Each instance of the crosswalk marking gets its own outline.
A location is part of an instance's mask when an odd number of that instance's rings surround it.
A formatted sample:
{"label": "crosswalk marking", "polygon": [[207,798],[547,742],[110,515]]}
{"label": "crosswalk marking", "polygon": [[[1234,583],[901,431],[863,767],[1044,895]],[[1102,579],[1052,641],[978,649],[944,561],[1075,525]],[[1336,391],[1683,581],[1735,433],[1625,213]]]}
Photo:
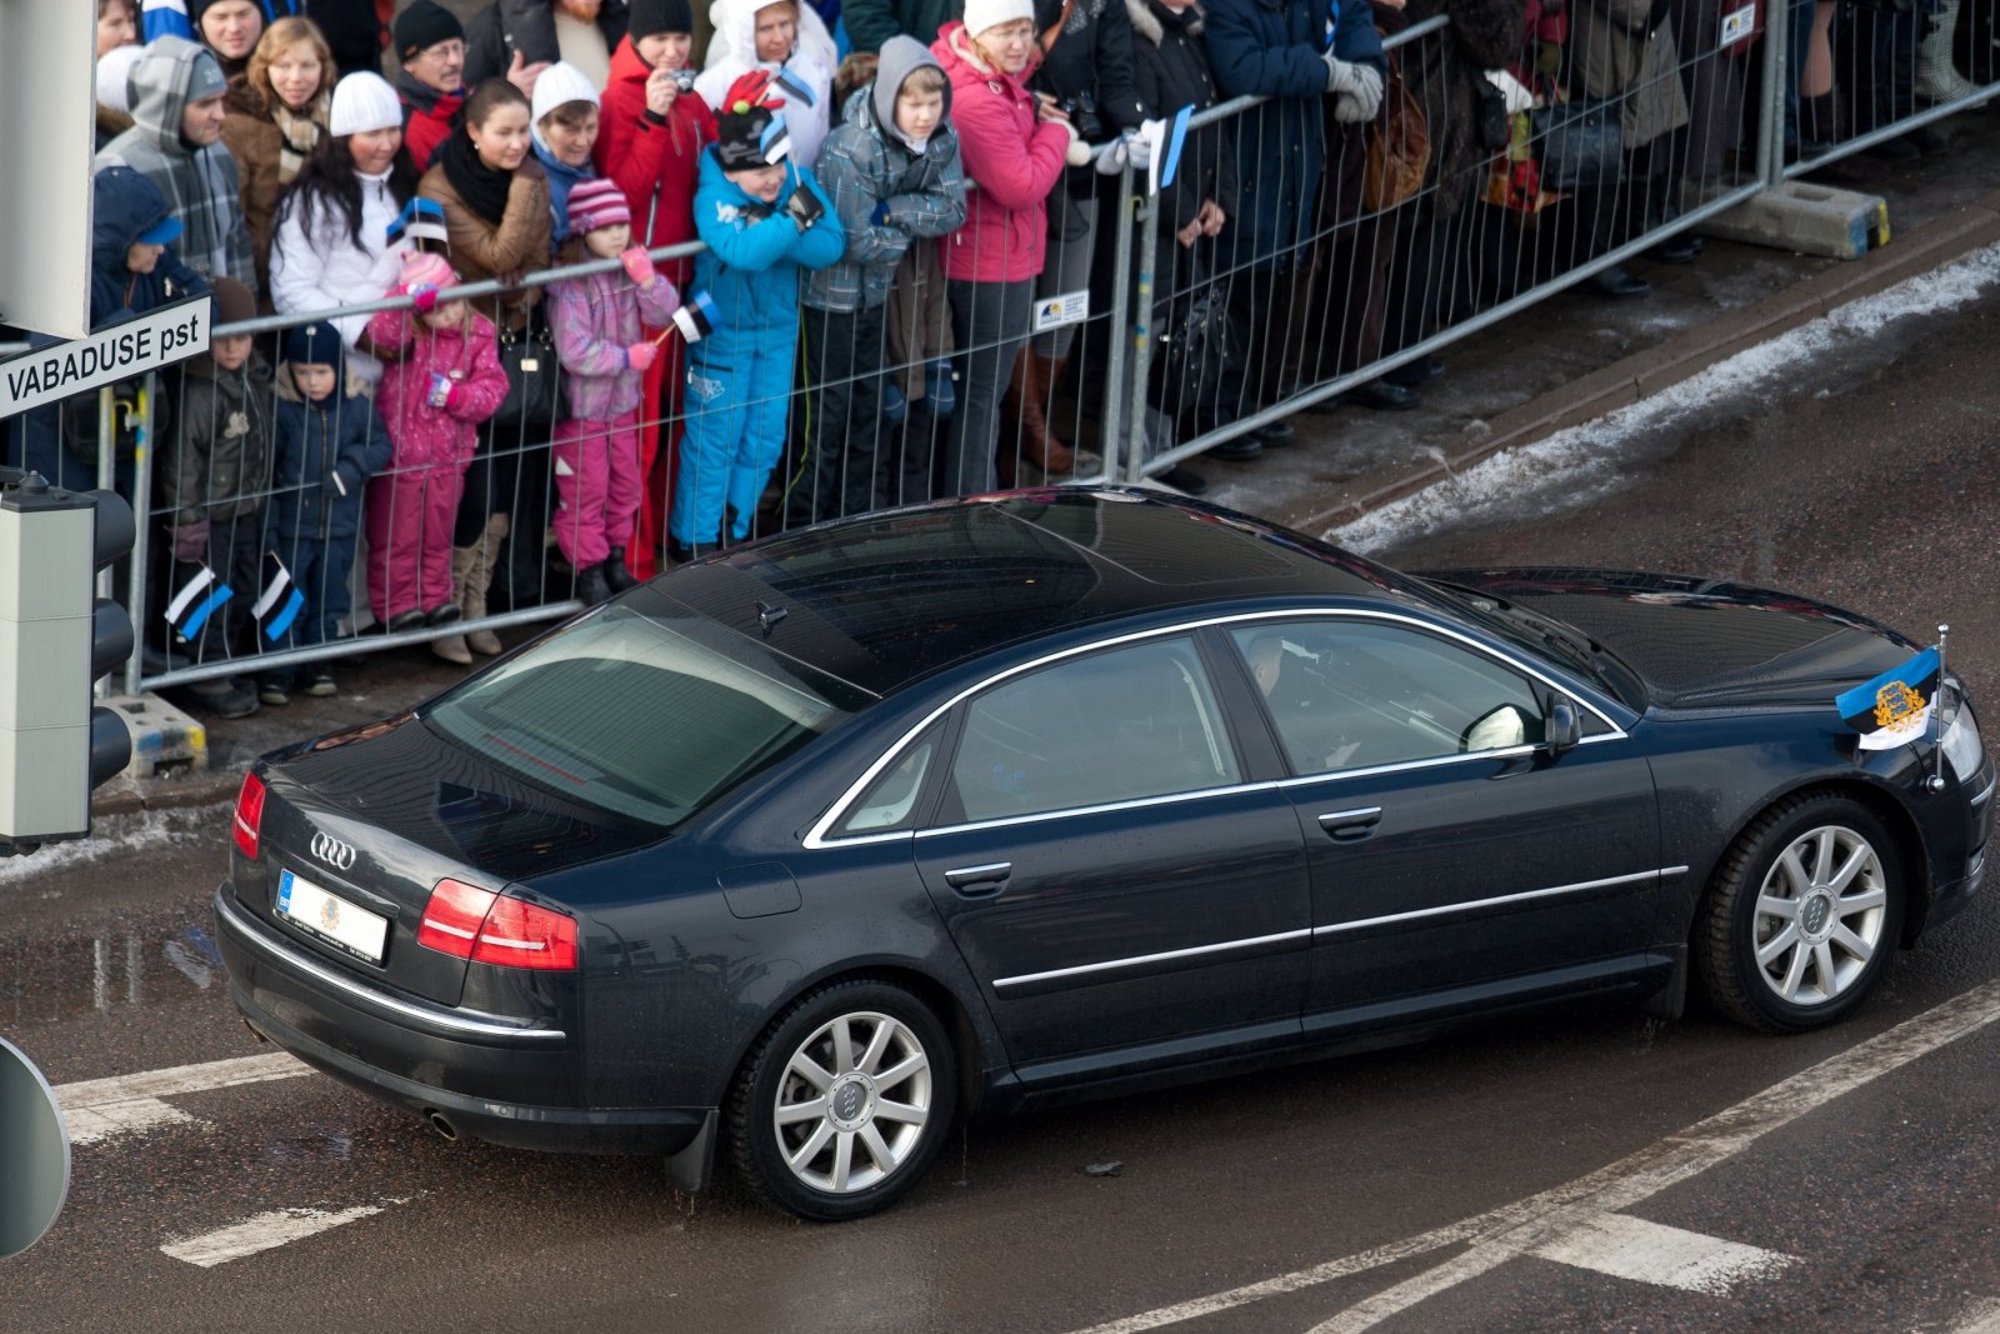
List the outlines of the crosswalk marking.
{"label": "crosswalk marking", "polygon": [[190,1124],[198,1120],[162,1100],[170,1096],[311,1074],[310,1068],[285,1052],[275,1053],[180,1066],[102,1079],[69,1083],[53,1087],[73,1146],[86,1145],[171,1124]]}
{"label": "crosswalk marking", "polygon": [[1791,1255],[1727,1241],[1618,1213],[1600,1213],[1579,1222],[1572,1229],[1527,1252],[1535,1256],[1621,1278],[1718,1296],[1726,1295],[1745,1283],[1773,1276],[1798,1261]]}

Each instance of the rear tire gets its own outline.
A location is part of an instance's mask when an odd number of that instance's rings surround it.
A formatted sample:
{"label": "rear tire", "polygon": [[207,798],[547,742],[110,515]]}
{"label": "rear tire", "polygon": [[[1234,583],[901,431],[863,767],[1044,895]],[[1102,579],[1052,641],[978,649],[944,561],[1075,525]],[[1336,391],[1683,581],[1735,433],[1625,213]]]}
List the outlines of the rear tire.
{"label": "rear tire", "polygon": [[756,1195],[776,1207],[812,1221],[845,1221],[886,1209],[915,1185],[940,1152],[957,1103],[956,1056],[946,1029],[927,1005],[900,987],[869,978],[831,984],[801,997],[772,1023],[747,1056],[731,1095],[730,1145],[737,1170]]}
{"label": "rear tire", "polygon": [[1861,1005],[1887,968],[1898,940],[1906,901],[1906,879],[1899,847],[1880,818],[1851,798],[1819,791],[1782,800],[1752,821],[1724,856],[1698,922],[1693,942],[1696,965],[1707,995],[1720,1011],[1744,1024],[1768,1032],[1802,1032],[1835,1023]]}

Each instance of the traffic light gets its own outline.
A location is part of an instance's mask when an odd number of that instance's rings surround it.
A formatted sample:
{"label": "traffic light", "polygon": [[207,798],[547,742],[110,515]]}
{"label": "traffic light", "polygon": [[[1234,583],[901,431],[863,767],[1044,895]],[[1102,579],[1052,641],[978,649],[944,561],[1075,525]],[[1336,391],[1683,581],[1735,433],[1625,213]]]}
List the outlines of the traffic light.
{"label": "traffic light", "polygon": [[130,656],[134,635],[130,614],[115,602],[95,597],[96,573],[129,554],[135,537],[133,510],[122,498],[107,490],[76,494],[53,487],[37,474],[0,470],[0,852],[27,852],[44,841],[88,836],[91,790],[127,767],[131,739],[120,714],[92,704],[93,683]]}

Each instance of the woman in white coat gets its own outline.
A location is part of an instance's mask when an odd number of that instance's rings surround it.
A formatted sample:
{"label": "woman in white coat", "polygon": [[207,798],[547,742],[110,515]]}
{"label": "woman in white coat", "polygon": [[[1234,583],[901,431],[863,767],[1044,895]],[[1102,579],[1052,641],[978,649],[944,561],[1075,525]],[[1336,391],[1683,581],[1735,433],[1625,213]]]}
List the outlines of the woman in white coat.
{"label": "woman in white coat", "polygon": [[[279,203],[270,265],[274,307],[280,313],[317,313],[381,299],[398,280],[401,258],[387,231],[416,192],[417,173],[403,149],[402,110],[393,88],[379,75],[359,71],[340,80],[333,93],[327,134]],[[350,371],[371,385],[381,377],[381,364],[356,345],[371,317],[361,314],[330,319],[348,346]]]}
{"label": "woman in white coat", "polygon": [[839,57],[833,40],[815,9],[799,0],[716,0],[709,12],[715,31],[694,89],[717,114],[725,110],[723,100],[736,80],[753,69],[762,69],[775,76],[763,104],[783,111],[790,144],[790,159],[803,167],[811,167],[837,113],[832,104],[832,84]]}

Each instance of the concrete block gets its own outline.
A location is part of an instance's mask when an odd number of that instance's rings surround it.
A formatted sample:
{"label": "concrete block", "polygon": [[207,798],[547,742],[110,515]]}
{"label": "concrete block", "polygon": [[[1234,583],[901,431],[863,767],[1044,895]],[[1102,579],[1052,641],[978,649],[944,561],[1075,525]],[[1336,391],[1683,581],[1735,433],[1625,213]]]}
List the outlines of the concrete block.
{"label": "concrete block", "polygon": [[1745,243],[1765,245],[1797,253],[1855,260],[1874,248],[1889,243],[1888,204],[1880,197],[1793,180],[1767,190],[1740,205],[1705,221],[1697,229],[1705,234]]}
{"label": "concrete block", "polygon": [[121,776],[148,780],[171,770],[202,771],[209,765],[204,725],[156,695],[148,694],[136,697],[120,696],[98,702],[122,716],[131,735],[131,760]]}

